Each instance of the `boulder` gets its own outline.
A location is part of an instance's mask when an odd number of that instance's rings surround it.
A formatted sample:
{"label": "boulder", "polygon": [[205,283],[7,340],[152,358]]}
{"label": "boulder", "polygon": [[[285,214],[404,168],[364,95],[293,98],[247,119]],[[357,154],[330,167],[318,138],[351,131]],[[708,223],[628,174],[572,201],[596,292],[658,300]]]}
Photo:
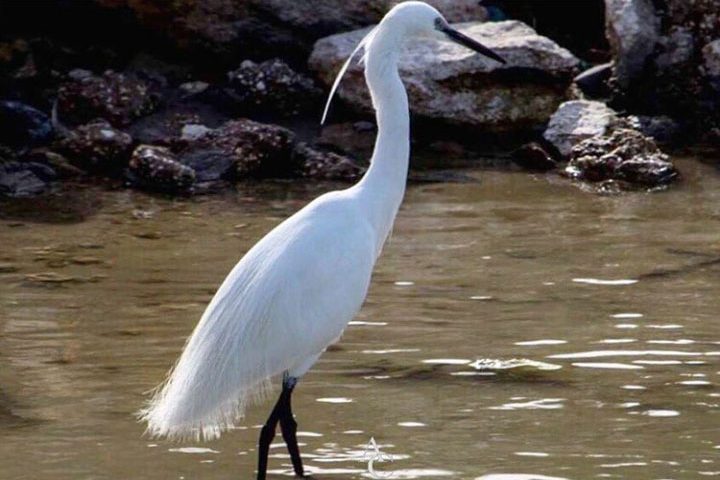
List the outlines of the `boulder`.
{"label": "boulder", "polygon": [[[504,132],[537,128],[543,125],[561,102],[566,99],[566,93],[579,64],[578,58],[552,41],[539,35],[530,27],[516,20],[493,23],[469,23],[454,25],[463,33],[479,40],[497,52],[507,60],[507,65],[502,65],[455,43],[441,38],[415,41],[407,44],[400,56],[399,69],[408,91],[412,112],[420,117],[456,124],[469,125],[495,132]],[[326,85],[331,85],[340,67],[369,29],[362,29],[321,39],[315,45],[308,64]],[[355,108],[368,111],[372,105],[365,85],[362,66],[353,61],[338,91],[339,97]]]}
{"label": "boulder", "polygon": [[605,0],[606,10],[606,35],[612,49],[615,60],[615,75],[621,86],[626,87],[641,74],[648,56],[653,52],[659,35],[660,20],[656,14],[651,0]]}
{"label": "boulder", "polygon": [[127,179],[131,185],[150,190],[171,193],[191,193],[196,179],[194,170],[178,161],[173,153],[168,148],[146,145],[139,145],[133,152],[128,165]]}
{"label": "boulder", "polygon": [[552,116],[542,137],[556,148],[562,156],[568,157],[571,153],[573,146],[588,138],[608,132],[611,127],[618,122],[617,113],[601,102],[584,100],[572,100],[562,104]]}
{"label": "boulder", "polygon": [[0,143],[16,148],[37,146],[49,142],[55,133],[49,117],[44,113],[28,105],[14,101],[0,101]]}
{"label": "boulder", "polygon": [[151,90],[149,85],[143,81],[135,77],[111,71],[107,71],[101,76],[94,75],[90,72],[78,69],[70,72],[68,80],[61,84],[58,90],[57,105],[59,119],[64,122],[73,124],[84,123],[97,118],[103,118],[115,126],[120,127],[127,126],[134,120],[150,113],[155,109],[158,103],[158,98]]}
{"label": "boulder", "polygon": [[273,59],[258,64],[250,60],[243,61],[238,69],[228,73],[228,87],[226,91],[235,107],[240,111],[247,114],[254,113],[260,110],[264,113],[268,112],[285,116],[294,115],[311,108],[318,109],[322,92],[311,79],[292,70],[286,63],[279,59]]}
{"label": "boulder", "polygon": [[78,127],[70,132],[55,144],[55,149],[67,156],[73,165],[90,172],[113,175],[120,173],[127,164],[132,149],[133,141],[131,136],[115,128],[107,121],[100,119]]}
{"label": "boulder", "polygon": [[660,150],[652,139],[635,130],[623,128],[617,128],[607,135],[597,135],[582,141],[573,147],[570,160],[565,170],[566,174],[572,178],[592,182],[616,181],[644,188],[655,188],[671,183],[679,178],[679,174],[667,155]]}
{"label": "boulder", "polygon": [[[161,8],[155,0],[93,0],[101,7],[117,10],[130,25],[138,26],[164,39],[178,50],[202,55],[210,66],[227,66],[241,58],[260,60],[281,56],[299,67],[304,64],[315,40],[324,36],[377,23],[391,6],[399,0],[321,0],[307,1],[285,0],[187,0],[180,2],[164,2]],[[427,0],[436,6],[452,21],[480,20],[484,15],[484,9],[477,0]]]}

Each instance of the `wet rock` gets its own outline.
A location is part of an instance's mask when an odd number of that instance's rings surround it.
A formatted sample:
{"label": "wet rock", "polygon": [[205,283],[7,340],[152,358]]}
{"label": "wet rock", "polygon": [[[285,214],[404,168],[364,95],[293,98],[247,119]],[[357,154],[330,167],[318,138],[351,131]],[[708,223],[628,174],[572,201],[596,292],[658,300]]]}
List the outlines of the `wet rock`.
{"label": "wet rock", "polygon": [[544,139],[556,147],[560,154],[565,157],[569,156],[574,145],[588,138],[606,133],[618,120],[617,114],[602,102],[583,100],[574,100],[563,103],[552,116],[543,135]]}
{"label": "wet rock", "polygon": [[583,94],[590,98],[596,98],[607,97],[610,93],[608,82],[611,78],[613,66],[611,61],[606,63],[594,66],[584,71],[574,78],[574,83],[579,87]]}
{"label": "wet rock", "polygon": [[104,118],[114,125],[120,127],[129,125],[133,120],[151,113],[157,107],[158,97],[152,93],[149,85],[138,78],[107,70],[102,76],[95,76],[90,72],[82,70],[73,70],[68,76],[68,80],[59,86],[57,102],[58,114],[61,121],[75,124],[82,123],[98,118]]}
{"label": "wet rock", "polygon": [[36,146],[44,144],[48,142],[52,139],[54,133],[50,118],[42,112],[28,105],[14,101],[0,101],[0,142],[15,148]]}
{"label": "wet rock", "polygon": [[292,70],[286,63],[279,59],[273,59],[258,64],[250,60],[243,61],[239,68],[228,73],[229,87],[226,91],[232,101],[239,110],[245,112],[268,111],[285,116],[293,115],[311,108],[316,108],[322,95],[321,91],[311,79]]}
{"label": "wet rock", "polygon": [[512,152],[512,158],[515,163],[526,170],[537,171],[548,171],[557,168],[557,163],[542,145],[536,142],[531,142]]}
{"label": "wet rock", "polygon": [[73,165],[90,172],[108,174],[117,174],[126,166],[131,152],[133,141],[131,136],[113,127],[106,120],[96,120],[73,130],[65,137],[56,143],[56,149],[69,158]]}
{"label": "wet rock", "polygon": [[660,21],[656,14],[651,0],[605,0],[606,10],[606,35],[612,49],[615,62],[615,74],[620,84],[625,87],[635,78],[639,76],[644,68],[646,59],[653,51],[659,36]]}
{"label": "wet rock", "polygon": [[[480,55],[475,54],[449,40],[439,38],[421,42],[409,42],[400,56],[399,69],[407,88],[413,113],[422,117],[450,123],[472,125],[488,130],[500,132],[535,128],[544,124],[557,107],[566,97],[566,90],[575,74],[579,61],[568,51],[546,38],[538,35],[533,29],[518,21],[505,21],[494,23],[469,23],[456,25],[460,31],[481,41],[504,57],[508,63],[503,65]],[[326,85],[331,85],[341,65],[368,30],[364,29],[323,38],[315,44],[309,63]],[[339,97],[353,107],[369,110],[371,105],[364,79],[362,66],[353,62],[339,88]]]}
{"label": "wet rock", "polygon": [[17,198],[28,197],[39,195],[46,192],[50,188],[50,184],[56,177],[55,171],[47,165],[33,162],[8,161],[0,163],[0,196],[5,196]]}
{"label": "wet rock", "polygon": [[295,161],[298,165],[299,171],[299,175],[304,178],[309,178],[323,180],[354,181],[360,178],[364,172],[362,168],[349,158],[330,152],[317,150],[302,142],[297,144],[294,153]]}
{"label": "wet rock", "polygon": [[623,182],[645,188],[651,188],[666,185],[678,179],[679,174],[667,155],[660,150],[652,139],[635,130],[618,128],[608,135],[598,135],[583,141],[573,147],[571,159],[566,168],[565,173],[572,178],[593,182],[601,182],[610,180]]}
{"label": "wet rock", "polygon": [[133,152],[128,167],[128,179],[131,184],[138,187],[155,191],[174,193],[188,193],[192,191],[196,177],[193,169],[179,162],[173,153],[168,148],[145,145],[140,145]]}

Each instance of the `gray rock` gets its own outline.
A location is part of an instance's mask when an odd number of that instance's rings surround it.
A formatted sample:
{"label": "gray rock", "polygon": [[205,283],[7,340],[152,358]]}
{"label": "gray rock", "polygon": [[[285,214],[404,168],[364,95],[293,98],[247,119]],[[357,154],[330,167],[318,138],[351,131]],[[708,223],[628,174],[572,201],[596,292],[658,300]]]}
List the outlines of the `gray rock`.
{"label": "gray rock", "polygon": [[720,78],[720,38],[707,44],[702,48],[702,52],[705,72],[709,77]]}
{"label": "gray rock", "polygon": [[668,35],[661,37],[657,43],[659,52],[654,59],[654,63],[659,71],[663,71],[689,61],[694,53],[694,37],[691,31],[684,27],[675,26]]}
{"label": "gray rock", "polygon": [[49,166],[33,162],[24,162],[10,161],[8,162],[0,163],[0,196],[7,196],[17,198],[29,197],[38,195],[46,192],[50,186],[49,182],[56,178],[55,171]]}
{"label": "gray rock", "polygon": [[623,87],[627,87],[643,70],[647,57],[652,53],[659,35],[660,21],[654,10],[651,0],[605,0],[606,10],[606,35],[613,51],[615,62],[615,71],[618,81]]}
{"label": "gray rock", "polygon": [[[500,132],[535,128],[545,123],[557,106],[563,101],[579,62],[570,52],[548,39],[537,34],[533,29],[518,21],[506,21],[494,23],[468,23],[455,25],[460,31],[481,41],[504,57],[509,64],[503,65],[445,39],[432,39],[408,43],[401,54],[399,68],[408,91],[412,112],[423,117],[458,124],[472,125],[492,131]],[[331,36],[318,41],[308,63],[326,85],[331,85],[341,65],[368,30],[364,29]],[[371,104],[364,80],[362,66],[353,61],[338,91],[339,97],[357,109],[370,110]]]}
{"label": "gray rock", "polygon": [[570,155],[573,146],[588,138],[598,135],[603,135],[618,121],[617,113],[601,102],[584,100],[574,100],[563,103],[552,116],[543,135],[546,140],[556,147],[560,154],[566,157]]}

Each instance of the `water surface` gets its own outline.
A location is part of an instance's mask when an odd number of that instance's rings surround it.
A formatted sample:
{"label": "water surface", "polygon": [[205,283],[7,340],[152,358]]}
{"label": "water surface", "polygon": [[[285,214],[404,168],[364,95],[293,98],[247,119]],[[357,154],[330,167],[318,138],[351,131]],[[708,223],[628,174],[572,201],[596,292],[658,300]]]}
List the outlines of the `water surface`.
{"label": "water surface", "polygon": [[[366,479],[371,437],[392,462],[376,462],[374,468],[393,478],[446,478],[494,480],[559,478],[688,479],[720,476],[720,287],[720,173],[687,159],[681,163],[685,183],[666,192],[603,197],[584,192],[561,179],[514,172],[465,170],[481,182],[411,185],[392,236],[377,267],[367,304],[338,345],[330,349],[297,388],[294,402],[307,471],[328,479]],[[27,202],[0,204],[0,478],[15,479],[253,479],[256,437],[273,401],[251,409],[239,428],[215,442],[175,444],[147,439],[132,415],[173,363],[215,289],[235,262],[262,234],[330,185],[269,184],[239,187],[237,194],[173,200],[130,191],[81,190],[47,202],[41,215],[28,213]],[[289,458],[279,442],[271,451],[272,479],[291,474]]]}

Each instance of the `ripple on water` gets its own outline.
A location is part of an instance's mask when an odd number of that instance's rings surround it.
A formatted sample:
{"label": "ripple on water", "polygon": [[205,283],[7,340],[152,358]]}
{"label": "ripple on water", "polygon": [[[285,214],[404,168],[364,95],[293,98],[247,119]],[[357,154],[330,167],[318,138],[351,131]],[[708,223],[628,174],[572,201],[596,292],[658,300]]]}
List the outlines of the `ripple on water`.
{"label": "ripple on water", "polygon": [[641,366],[629,364],[612,362],[575,362],[571,364],[576,367],[583,368],[602,369],[625,370],[639,370],[644,368]]}
{"label": "ripple on water", "polygon": [[537,474],[513,473],[500,473],[498,474],[488,474],[475,478],[475,480],[569,480],[564,477],[549,476]]}
{"label": "ripple on water", "polygon": [[631,285],[636,283],[639,281],[636,279],[607,279],[585,278],[573,278],[572,281],[576,283],[595,285],[614,286]]}
{"label": "ripple on water", "polygon": [[347,403],[351,403],[354,401],[350,398],[344,397],[326,397],[322,398],[318,398],[317,397],[316,402],[325,403],[342,404]]}
{"label": "ripple on water", "polygon": [[216,454],[221,452],[209,448],[197,447],[183,447],[179,448],[171,448],[167,450],[170,452],[178,453],[195,454],[205,454],[209,453]]}
{"label": "ripple on water", "polygon": [[566,340],[552,339],[540,339],[536,340],[528,341],[515,342],[515,345],[522,346],[532,346],[551,345],[555,345],[566,344],[567,342]]}
{"label": "ripple on water", "polygon": [[563,398],[549,398],[547,399],[541,399],[522,402],[509,402],[499,406],[488,407],[492,410],[555,410],[564,408],[563,402],[566,400]]}

